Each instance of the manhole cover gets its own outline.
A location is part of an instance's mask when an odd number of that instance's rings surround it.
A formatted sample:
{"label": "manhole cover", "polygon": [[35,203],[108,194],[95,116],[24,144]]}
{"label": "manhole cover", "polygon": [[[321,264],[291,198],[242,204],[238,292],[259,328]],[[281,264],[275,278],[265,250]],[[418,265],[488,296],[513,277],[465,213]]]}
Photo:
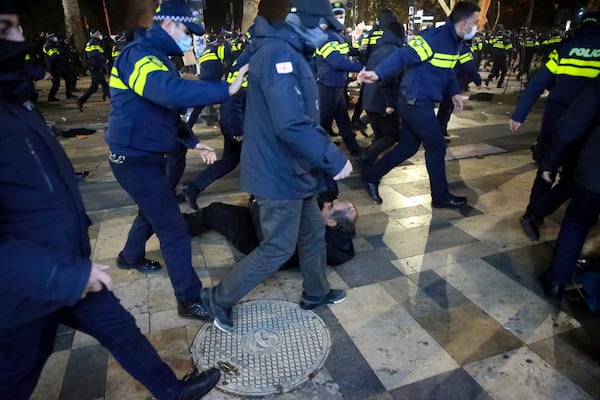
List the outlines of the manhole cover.
{"label": "manhole cover", "polygon": [[278,393],[285,393],[310,379],[315,371],[323,365],[329,353],[331,341],[326,325],[314,312],[302,310],[297,304],[282,301],[265,300],[245,302],[233,307],[234,330],[228,333],[221,332],[211,324],[205,324],[196,335],[191,349],[194,362],[201,370],[214,366],[222,370],[222,378],[217,387],[223,391],[238,395],[249,396],[263,396]]}

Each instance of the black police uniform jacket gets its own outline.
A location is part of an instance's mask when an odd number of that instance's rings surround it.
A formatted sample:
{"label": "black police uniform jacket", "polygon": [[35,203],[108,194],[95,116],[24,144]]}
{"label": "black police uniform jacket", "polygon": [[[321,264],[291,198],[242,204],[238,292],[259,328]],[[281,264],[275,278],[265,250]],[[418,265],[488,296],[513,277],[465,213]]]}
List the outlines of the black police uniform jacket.
{"label": "black police uniform jacket", "polygon": [[264,199],[277,200],[299,200],[327,190],[327,180],[341,171],[347,160],[343,153],[329,139],[328,135],[319,125],[320,118],[318,90],[313,72],[303,54],[303,46],[298,36],[289,25],[279,21],[271,24],[261,17],[256,17],[254,27],[255,35],[252,44],[252,55],[250,61],[244,130],[244,142],[241,155],[241,189]]}
{"label": "black police uniform jacket", "polygon": [[44,120],[29,100],[31,94],[23,93],[22,89],[31,85],[23,79],[23,72],[0,73],[0,119],[2,123],[0,134],[0,254],[1,260],[0,269],[0,330],[16,326],[39,318],[65,306],[73,306],[81,297],[90,273],[90,244],[87,230],[90,222],[84,210],[84,206],[76,183],[74,171],[63,149],[46,125]]}

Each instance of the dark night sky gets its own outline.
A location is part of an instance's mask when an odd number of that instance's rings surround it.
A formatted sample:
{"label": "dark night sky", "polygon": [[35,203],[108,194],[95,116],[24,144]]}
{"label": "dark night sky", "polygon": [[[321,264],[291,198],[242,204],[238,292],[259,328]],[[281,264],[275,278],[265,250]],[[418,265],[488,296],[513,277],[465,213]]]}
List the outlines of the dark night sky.
{"label": "dark night sky", "polygon": [[[21,19],[27,36],[34,36],[41,31],[49,31],[64,32],[64,27],[62,6],[60,0],[27,0],[20,3],[23,10]],[[229,0],[206,0],[205,21],[208,29],[219,30],[221,26],[225,26],[225,15],[229,10]],[[79,0],[80,8],[90,27],[96,27],[106,31],[106,24],[101,0]],[[111,27],[114,33],[124,30],[127,26],[128,2],[123,0],[105,0],[111,21]],[[502,0],[502,8],[506,13],[501,13],[500,22],[509,27],[522,24],[520,20],[527,12],[526,6],[518,0]],[[533,25],[547,26],[552,24],[554,11],[550,4],[550,0],[536,0],[536,12],[534,18]],[[241,24],[242,0],[233,0],[236,27]],[[282,0],[262,0],[261,9],[269,8],[268,3]],[[495,18],[495,14],[489,18]]]}

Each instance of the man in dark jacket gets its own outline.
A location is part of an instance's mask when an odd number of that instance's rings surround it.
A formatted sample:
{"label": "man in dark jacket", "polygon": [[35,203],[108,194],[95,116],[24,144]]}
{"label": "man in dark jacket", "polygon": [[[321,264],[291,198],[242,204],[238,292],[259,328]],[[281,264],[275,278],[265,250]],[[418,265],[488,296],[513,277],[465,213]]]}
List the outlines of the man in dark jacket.
{"label": "man in dark jacket", "polygon": [[[371,165],[381,153],[395,144],[399,137],[400,123],[395,109],[398,95],[400,76],[395,76],[385,82],[378,82],[372,85],[365,85],[362,89],[363,107],[369,117],[374,133],[374,139],[369,147],[354,159],[357,169],[362,170]],[[377,41],[377,46],[370,56],[367,63],[366,68],[373,69],[392,52],[404,44],[404,29],[399,22],[393,21],[383,33],[382,37]]]}
{"label": "man in dark jacket", "polygon": [[[554,149],[552,153],[547,152],[542,159],[542,178],[551,183],[555,172],[561,164],[563,156],[569,153],[569,148],[582,140],[586,141],[577,160],[574,177],[575,181],[573,195],[565,214],[555,246],[549,269],[540,278],[546,295],[561,297],[566,284],[570,283],[589,230],[596,225],[600,211],[600,79],[598,76],[593,82],[566,111],[553,132],[552,143]],[[587,294],[593,299],[592,311],[600,313],[600,304],[598,300],[600,289],[596,287],[593,292]]]}
{"label": "man in dark jacket", "polygon": [[461,1],[456,3],[445,25],[438,28],[426,30],[409,42],[408,46],[397,49],[378,65],[374,71],[361,71],[358,76],[359,83],[374,83],[381,79],[385,81],[403,70],[397,107],[402,123],[399,143],[382,158],[362,173],[366,192],[378,205],[383,202],[378,191],[379,182],[387,173],[413,155],[422,143],[425,149],[425,158],[430,181],[432,202],[432,207],[457,207],[466,203],[466,198],[449,193],[445,167],[446,144],[434,111],[435,103],[442,101],[445,95],[452,96],[456,112],[462,111],[463,103],[458,83],[453,69],[458,59],[459,46],[463,39],[470,39],[477,32],[477,21],[479,17],[479,7],[468,1]]}
{"label": "man in dark jacket", "polygon": [[343,179],[351,173],[352,166],[341,151],[329,139],[328,135],[319,125],[319,111],[318,90],[312,71],[304,55],[321,46],[328,39],[324,29],[337,24],[327,0],[302,0],[297,3],[296,13],[289,13],[285,23],[280,21],[268,22],[259,15],[254,22],[253,51],[250,63],[241,163],[241,189],[254,195],[258,206],[263,239],[258,247],[234,266],[232,271],[215,287],[202,290],[202,300],[211,314],[216,327],[226,332],[233,329],[231,309],[240,299],[277,270],[294,252],[297,245],[299,252],[300,266],[304,279],[300,306],[307,310],[326,304],[337,304],[346,298],[344,290],[331,290],[326,274],[325,230],[315,196],[326,189],[329,181]]}
{"label": "man in dark jacket", "polygon": [[[203,33],[203,28],[196,24],[188,5],[179,0],[162,1],[157,10],[153,27],[147,31],[146,35],[125,47],[115,62],[110,78],[111,98],[111,109],[105,138],[109,146],[109,159],[111,168],[117,180],[139,207],[139,211],[130,231],[126,244],[116,260],[119,268],[132,268],[145,272],[155,271],[161,267],[157,262],[145,258],[145,243],[153,233],[157,234],[178,304],[178,315],[186,318],[207,319],[208,315],[199,300],[201,283],[192,266],[190,237],[173,191],[174,185],[165,167],[167,156],[177,149],[177,132],[191,132],[186,129],[178,129],[181,122],[179,111],[189,107],[223,102],[240,88],[245,71],[240,73],[239,78],[230,86],[224,82],[209,82],[182,79],[168,56],[182,54],[190,48],[192,39],[190,31],[197,34]],[[210,164],[216,160],[214,150],[198,141],[194,135],[180,138],[187,148],[198,149],[204,161]]]}
{"label": "man in dark jacket", "polygon": [[52,354],[59,324],[63,324],[91,335],[107,348],[126,371],[139,381],[158,399],[198,399],[216,384],[221,374],[216,368],[184,382],[178,380],[168,365],[164,363],[111,290],[113,282],[106,271],[109,267],[89,260],[91,251],[88,230],[90,221],[85,212],[72,167],[62,147],[51,133],[31,100],[34,91],[24,64],[24,57],[30,45],[24,41],[15,8],[5,0],[0,0],[0,117],[3,125],[0,134],[0,254],[3,261],[0,265],[0,399],[23,400],[30,398],[47,358]]}
{"label": "man in dark jacket", "polygon": [[102,98],[104,102],[108,96],[110,98],[109,88],[104,75],[104,69],[107,62],[107,59],[104,53],[102,38],[103,38],[102,32],[96,29],[91,32],[91,37],[84,50],[86,55],[87,61],[91,74],[91,82],[90,86],[82,96],[77,100],[77,104],[80,111],[83,112],[83,106],[92,94],[94,94],[98,89],[98,85],[102,86],[103,94]]}
{"label": "man in dark jacket", "polygon": [[[230,240],[234,247],[244,254],[248,254],[258,246],[262,237],[259,218],[258,208],[255,198],[250,198],[248,208],[219,202],[212,203],[198,211],[190,214],[183,214],[190,231],[191,236],[197,236],[208,230],[215,230]],[[356,208],[350,201],[333,198],[323,198],[319,196],[318,200],[322,218],[325,228],[325,237],[327,256],[327,264],[333,266],[341,264],[351,259],[354,255],[354,248],[352,240],[355,235],[355,225],[358,215]],[[296,251],[293,255],[283,266],[298,266],[298,255]]]}

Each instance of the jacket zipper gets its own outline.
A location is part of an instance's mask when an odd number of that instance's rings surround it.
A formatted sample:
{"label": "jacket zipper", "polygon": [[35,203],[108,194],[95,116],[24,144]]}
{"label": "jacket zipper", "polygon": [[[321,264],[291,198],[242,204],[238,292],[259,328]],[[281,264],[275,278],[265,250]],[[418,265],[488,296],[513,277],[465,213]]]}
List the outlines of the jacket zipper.
{"label": "jacket zipper", "polygon": [[45,179],[50,191],[54,193],[54,189],[52,183],[41,162],[30,141],[27,137],[26,139],[25,139],[28,145],[31,154],[35,160],[37,164]]}

